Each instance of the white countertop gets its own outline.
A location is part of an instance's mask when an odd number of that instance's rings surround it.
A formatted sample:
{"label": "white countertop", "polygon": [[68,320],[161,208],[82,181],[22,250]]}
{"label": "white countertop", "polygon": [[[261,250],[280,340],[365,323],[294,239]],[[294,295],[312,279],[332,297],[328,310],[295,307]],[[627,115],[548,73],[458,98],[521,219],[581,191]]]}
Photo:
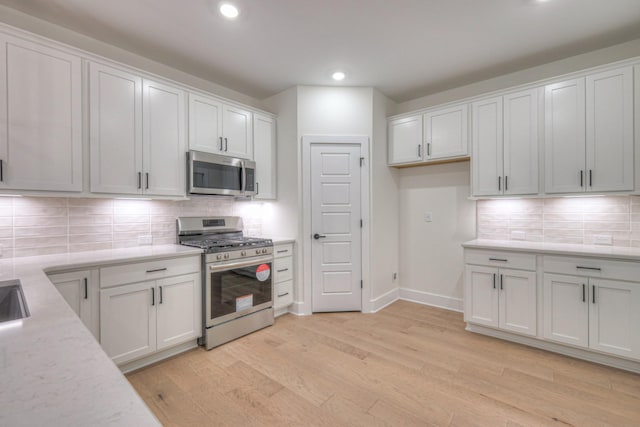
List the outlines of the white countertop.
{"label": "white countertop", "polygon": [[104,352],[98,343],[50,282],[44,272],[68,270],[100,265],[202,253],[199,249],[176,245],[144,246],[126,249],[106,250],[0,260],[0,280],[20,279],[31,316],[20,321],[0,323],[0,426],[58,425],[63,426],[160,426],[158,421],[116,366]]}
{"label": "white countertop", "polygon": [[274,237],[270,236],[265,236],[265,238],[268,238],[272,240],[274,245],[283,244],[295,243],[296,239],[295,238],[279,236]]}
{"label": "white countertop", "polygon": [[640,248],[621,247],[597,245],[588,245],[538,242],[517,241],[495,240],[476,239],[463,243],[462,246],[466,248],[500,250],[505,250],[519,252],[531,252],[553,254],[558,255],[592,257],[616,259],[640,261]]}

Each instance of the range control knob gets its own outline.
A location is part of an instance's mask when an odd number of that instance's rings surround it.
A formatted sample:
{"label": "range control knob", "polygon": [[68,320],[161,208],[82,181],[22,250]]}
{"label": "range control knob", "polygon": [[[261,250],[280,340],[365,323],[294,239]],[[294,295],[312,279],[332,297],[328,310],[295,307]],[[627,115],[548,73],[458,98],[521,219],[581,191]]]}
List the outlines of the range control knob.
{"label": "range control knob", "polygon": [[219,253],[216,257],[217,260],[221,260],[222,259],[222,255],[220,254]]}
{"label": "range control knob", "polygon": [[261,250],[260,249],[256,249],[256,254],[260,254],[261,252]]}
{"label": "range control knob", "polygon": [[224,254],[224,259],[229,259],[229,254],[227,253]]}
{"label": "range control knob", "polygon": [[262,253],[265,254],[269,251],[265,248],[266,249],[262,249]]}
{"label": "range control knob", "polygon": [[247,255],[246,251],[241,251],[241,256],[246,256]]}

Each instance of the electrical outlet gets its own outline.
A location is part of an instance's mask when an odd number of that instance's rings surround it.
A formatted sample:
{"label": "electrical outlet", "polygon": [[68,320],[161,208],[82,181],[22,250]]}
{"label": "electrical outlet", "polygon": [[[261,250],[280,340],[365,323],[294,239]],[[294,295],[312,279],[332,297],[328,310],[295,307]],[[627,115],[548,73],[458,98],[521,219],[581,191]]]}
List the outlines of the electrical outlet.
{"label": "electrical outlet", "polygon": [[138,245],[151,245],[153,240],[153,239],[152,235],[139,235],[138,238]]}
{"label": "electrical outlet", "polygon": [[432,222],[433,220],[433,216],[432,212],[425,212],[424,215],[424,221],[427,222]]}
{"label": "electrical outlet", "polygon": [[526,240],[526,232],[522,231],[512,231],[511,234],[511,239],[514,240]]}
{"label": "electrical outlet", "polygon": [[610,235],[594,235],[594,244],[605,245],[612,245],[612,236]]}

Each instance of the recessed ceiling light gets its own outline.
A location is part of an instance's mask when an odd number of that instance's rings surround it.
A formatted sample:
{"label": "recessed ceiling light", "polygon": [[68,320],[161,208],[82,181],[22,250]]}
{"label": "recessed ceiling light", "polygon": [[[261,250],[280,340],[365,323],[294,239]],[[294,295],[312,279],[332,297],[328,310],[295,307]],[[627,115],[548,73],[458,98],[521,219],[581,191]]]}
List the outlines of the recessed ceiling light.
{"label": "recessed ceiling light", "polygon": [[239,13],[239,11],[237,7],[232,4],[228,3],[221,3],[219,7],[219,10],[221,14],[225,17],[230,19],[234,19],[238,17]]}
{"label": "recessed ceiling light", "polygon": [[345,73],[341,71],[336,71],[332,74],[332,78],[337,81],[342,81],[345,77]]}

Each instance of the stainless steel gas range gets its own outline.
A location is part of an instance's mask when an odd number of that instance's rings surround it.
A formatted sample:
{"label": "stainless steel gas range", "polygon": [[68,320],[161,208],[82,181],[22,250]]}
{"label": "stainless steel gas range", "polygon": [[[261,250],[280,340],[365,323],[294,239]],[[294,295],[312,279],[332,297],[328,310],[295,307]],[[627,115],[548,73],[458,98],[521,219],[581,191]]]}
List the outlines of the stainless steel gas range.
{"label": "stainless steel gas range", "polygon": [[178,243],[203,249],[203,343],[207,350],[262,328],[272,325],[274,321],[273,304],[273,285],[272,278],[273,244],[270,239],[243,237],[243,220],[239,217],[180,217],[177,221]]}

